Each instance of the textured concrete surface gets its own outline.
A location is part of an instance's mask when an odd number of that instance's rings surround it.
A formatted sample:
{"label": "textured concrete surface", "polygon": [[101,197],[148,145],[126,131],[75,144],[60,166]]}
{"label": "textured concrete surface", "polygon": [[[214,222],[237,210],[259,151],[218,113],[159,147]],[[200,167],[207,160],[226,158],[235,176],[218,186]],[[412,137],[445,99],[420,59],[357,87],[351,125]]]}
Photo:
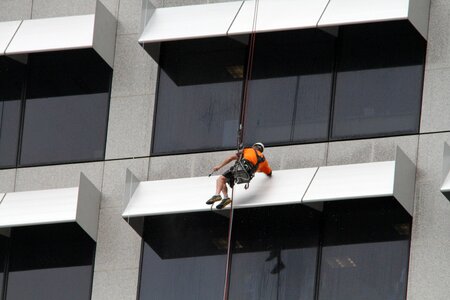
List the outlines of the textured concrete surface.
{"label": "textured concrete surface", "polygon": [[426,69],[429,69],[450,68],[450,17],[449,19],[450,11],[450,2],[444,0],[442,1],[433,1],[430,10],[429,32],[428,37]]}
{"label": "textured concrete surface", "polygon": [[16,173],[16,169],[9,169],[5,170],[0,170],[0,193],[11,192],[15,191],[14,190]]}
{"label": "textured concrete surface", "polygon": [[119,160],[111,161],[105,161],[102,191],[102,195],[101,208],[120,208],[123,210],[127,203],[124,203],[125,184],[126,176],[126,169],[130,169],[139,180],[143,181],[147,181],[148,175],[149,158],[142,159]]}
{"label": "textured concrete surface", "polygon": [[71,0],[33,0],[32,11],[32,19],[66,16],[80,15],[89,14],[93,14],[95,11],[96,0],[79,0],[75,1]]}
{"label": "textured concrete surface", "polygon": [[32,0],[2,0],[0,3],[0,22],[9,21],[29,19],[31,18]]}
{"label": "textured concrete surface", "polygon": [[426,70],[425,75],[421,120],[421,132],[427,132],[446,131],[450,130],[450,117],[449,119],[450,111],[450,84],[449,86],[450,78],[450,68],[446,68],[442,69],[436,69]]}
{"label": "textured concrete surface", "polygon": [[399,146],[414,163],[416,161],[417,151],[418,135],[413,135],[411,136],[406,136],[359,140],[333,142],[329,144],[327,163],[327,165],[335,165],[361,163],[382,161],[395,160],[396,147]]}
{"label": "textured concrete surface", "polygon": [[157,65],[147,53],[138,43],[139,34],[132,34],[130,35],[118,35],[116,41],[116,52],[115,56],[112,89],[112,97],[118,97],[142,95],[150,95],[155,93],[157,73]]}
{"label": "textured concrete surface", "polygon": [[450,142],[450,133],[442,134],[422,135],[419,142],[418,163],[415,199],[415,214],[414,212],[408,289],[408,300],[431,299],[442,300],[450,298],[450,291],[447,280],[450,276],[450,259],[448,253],[450,245],[450,202],[439,192],[443,179],[441,174],[444,142]]}
{"label": "textured concrete surface", "polygon": [[79,186],[80,172],[83,172],[92,183],[101,191],[103,172],[103,168],[104,162],[95,162],[93,163],[72,164],[66,165],[61,165],[37,167],[21,168],[17,170],[16,183],[15,191],[23,191],[49,189],[59,188],[74,187]]}
{"label": "textured concrete surface", "polygon": [[105,159],[128,158],[146,156],[150,156],[150,150],[153,118],[154,100],[154,95],[142,95],[136,96],[111,98],[109,118],[108,133]]}

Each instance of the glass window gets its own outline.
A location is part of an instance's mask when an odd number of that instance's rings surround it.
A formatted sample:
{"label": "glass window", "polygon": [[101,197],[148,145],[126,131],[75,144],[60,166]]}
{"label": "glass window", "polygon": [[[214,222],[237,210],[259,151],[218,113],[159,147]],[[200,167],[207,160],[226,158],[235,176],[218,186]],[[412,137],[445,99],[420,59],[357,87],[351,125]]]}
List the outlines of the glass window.
{"label": "glass window", "polygon": [[230,148],[236,146],[237,131],[239,122],[245,57],[246,53],[246,44],[232,38],[214,38],[201,40],[169,42],[162,44],[161,53],[159,83],[152,153],[157,154]]}
{"label": "glass window", "polygon": [[19,138],[21,106],[21,97],[25,65],[13,59],[1,56],[0,59],[0,168],[5,167],[16,167],[17,153]]}
{"label": "glass window", "polygon": [[334,201],[325,204],[324,215],[324,233],[321,263],[320,278],[319,299],[352,300],[357,300],[361,299],[374,300],[384,299],[389,300],[406,300],[406,293],[410,240],[411,217],[393,198],[384,199],[361,199],[350,201]]}
{"label": "glass window", "polygon": [[421,104],[425,50],[426,42],[408,21],[401,21],[359,25],[340,27],[339,54],[339,59],[337,68],[332,136],[333,139],[379,136],[390,134],[413,133],[418,132]]}
{"label": "glass window", "polygon": [[2,297],[3,293],[4,281],[5,275],[4,277],[5,270],[5,266],[7,258],[7,238],[0,234],[0,299],[4,299]]}
{"label": "glass window", "polygon": [[92,49],[82,50],[31,54],[29,60],[29,78],[25,108],[20,165],[50,164],[54,163],[84,161],[103,160],[105,149],[109,103],[109,95],[111,76],[111,69]]}
{"label": "glass window", "polygon": [[248,102],[246,111],[245,136],[247,143],[262,141],[267,144],[326,140],[328,136],[329,121],[334,59],[334,49],[335,37],[317,29],[303,30],[258,34],[256,38],[251,79],[249,83]]}
{"label": "glass window", "polygon": [[75,222],[66,224],[46,225],[13,228],[11,235],[11,252],[7,285],[7,300],[15,300],[31,299],[38,300],[75,300],[90,299],[93,270],[95,243]]}
{"label": "glass window", "polygon": [[310,208],[298,205],[281,206],[234,210],[233,226],[232,263],[229,299],[243,299],[250,300],[273,299],[314,300],[316,277],[317,258],[319,245],[320,213]]}
{"label": "glass window", "polygon": [[228,226],[228,218],[212,212],[203,212],[201,213],[177,214],[160,216],[146,217],[145,221],[143,253],[141,262],[140,299],[168,300],[191,299],[222,299],[225,278]]}

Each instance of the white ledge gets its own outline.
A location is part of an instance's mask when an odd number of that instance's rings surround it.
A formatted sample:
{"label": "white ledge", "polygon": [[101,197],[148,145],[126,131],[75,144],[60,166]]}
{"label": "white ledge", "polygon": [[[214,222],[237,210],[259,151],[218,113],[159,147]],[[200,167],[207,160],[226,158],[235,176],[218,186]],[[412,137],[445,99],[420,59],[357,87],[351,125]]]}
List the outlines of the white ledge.
{"label": "white ledge", "polygon": [[0,56],[4,55],[6,49],[20,25],[22,21],[12,21],[10,22],[0,22]]}
{"label": "white ledge", "polygon": [[70,188],[6,193],[3,199],[0,203],[0,228],[10,228],[14,227],[75,222],[86,231],[93,240],[97,240],[98,219],[100,199],[100,192],[81,172],[80,177],[80,183],[78,187]]}
{"label": "white ledge", "polygon": [[156,44],[166,41],[193,39],[223,36],[233,36],[243,34],[312,28],[319,27],[323,28],[342,25],[399,20],[409,20],[425,39],[427,39],[430,0],[309,0],[260,0],[255,11],[255,0],[240,1],[210,4],[192,5],[164,8],[154,8],[147,0],[143,0],[142,24],[143,28],[139,42],[145,44]]}
{"label": "white ledge", "polygon": [[87,15],[60,17],[53,18],[35,19],[20,21],[17,31],[12,39],[4,52],[5,55],[27,54],[32,53],[80,49],[93,48],[112,68],[114,58],[116,27],[116,19],[98,0],[95,14]]}
{"label": "white ledge", "polygon": [[[396,160],[392,161],[311,168],[274,171],[271,178],[259,173],[253,179],[247,191],[240,185],[235,186],[233,208],[238,209],[253,207],[270,206],[292,204],[301,204],[310,205],[327,201],[371,198],[394,197],[412,216],[413,210],[415,175],[415,164],[397,147]],[[155,215],[208,211],[214,209],[204,203],[214,193],[216,177],[197,177],[141,182],[127,170],[127,177],[125,201],[127,205],[122,216],[127,219]]]}

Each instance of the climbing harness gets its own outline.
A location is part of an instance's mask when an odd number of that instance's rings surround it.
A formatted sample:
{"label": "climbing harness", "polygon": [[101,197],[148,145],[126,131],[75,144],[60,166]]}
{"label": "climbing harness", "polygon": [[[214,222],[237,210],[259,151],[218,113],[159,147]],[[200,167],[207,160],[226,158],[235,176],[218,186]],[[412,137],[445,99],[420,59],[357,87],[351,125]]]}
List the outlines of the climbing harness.
{"label": "climbing harness", "polygon": [[234,182],[236,184],[241,184],[245,183],[245,189],[248,189],[249,187],[250,182],[254,176],[255,172],[258,170],[259,164],[265,161],[265,157],[258,155],[257,150],[253,149],[257,158],[257,162],[255,166],[250,162],[241,156],[236,162],[233,168],[233,172]]}

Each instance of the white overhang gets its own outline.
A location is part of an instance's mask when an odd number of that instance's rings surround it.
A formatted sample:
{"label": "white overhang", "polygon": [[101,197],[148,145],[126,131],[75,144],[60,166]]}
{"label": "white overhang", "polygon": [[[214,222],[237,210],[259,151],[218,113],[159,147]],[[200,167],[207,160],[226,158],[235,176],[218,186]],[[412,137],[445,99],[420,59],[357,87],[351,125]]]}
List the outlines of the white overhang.
{"label": "white overhang", "polygon": [[0,56],[4,55],[6,49],[11,41],[13,37],[20,25],[22,21],[11,21],[9,22],[0,22]]}
{"label": "white overhang", "polygon": [[427,39],[430,0],[330,0],[330,1],[318,24],[319,27],[323,27],[363,23],[381,22],[385,21],[404,20],[409,20],[425,39]]}
{"label": "white overhang", "polygon": [[[243,185],[236,185],[234,192],[233,208],[240,209],[252,207],[271,206],[293,204],[302,204],[310,206],[328,201],[370,198],[393,197],[412,215],[413,209],[415,178],[415,164],[397,147],[396,160],[392,161],[298,169],[274,171],[271,178],[258,173],[252,181],[248,190],[244,189]],[[197,177],[141,182],[127,170],[125,203],[128,203],[122,216],[129,220],[138,217],[207,211],[214,209],[204,203],[214,193],[216,177]]]}
{"label": "white overhang", "polygon": [[444,143],[443,164],[443,178],[444,180],[441,189],[442,194],[450,201],[450,146],[448,143]]}
{"label": "white overhang", "polygon": [[139,40],[140,43],[153,43],[165,41],[190,39],[221,36],[225,36],[232,22],[242,5],[242,0],[235,2],[230,2],[200,5],[192,5],[175,7],[161,8],[155,9],[149,19]]}
{"label": "white overhang", "polygon": [[[246,34],[253,32],[266,32],[287,30],[311,28],[316,27],[323,12],[327,6],[328,0],[317,0],[313,1],[307,0],[259,0],[257,9],[255,9],[256,2],[253,0],[251,1],[246,1],[237,15],[228,32],[229,35]],[[257,13],[256,19],[254,23],[255,10]]]}
{"label": "white overhang", "polygon": [[386,197],[394,197],[405,209],[411,216],[413,213],[413,206],[416,168],[415,165],[400,148],[397,148],[395,161],[378,162],[347,165],[320,167],[303,199],[303,203],[371,198]]}
{"label": "white overhang", "polygon": [[[217,176],[208,177],[197,177],[141,182],[135,185],[135,192],[127,192],[126,200],[128,204],[122,216],[128,218],[145,216],[206,211],[212,210],[210,206],[205,204],[206,200],[213,194],[215,187],[215,183]],[[242,185],[236,185],[234,208],[240,208],[266,206],[287,204],[300,203],[305,192],[315,173],[318,168],[307,168],[305,169],[299,169],[276,171],[273,172],[273,176],[270,178],[262,174],[257,174],[252,181],[249,189],[245,191]],[[132,191],[132,188],[127,188],[127,191]]]}
{"label": "white overhang", "polygon": [[199,5],[192,5],[164,8],[156,8],[147,0],[143,0],[142,27],[142,33],[139,42],[143,44],[156,44],[166,41],[193,39],[222,36],[231,36],[256,32],[268,32],[319,27],[323,28],[342,25],[364,23],[399,20],[409,20],[426,40],[427,39],[430,0],[279,0],[251,0]]}
{"label": "white overhang", "polygon": [[96,187],[82,174],[80,176],[80,183],[78,187],[70,188],[31,191],[7,193],[0,203],[0,229],[14,227],[75,222],[86,231],[93,240],[97,240],[98,219],[100,199],[100,193]]}
{"label": "white overhang", "polygon": [[14,36],[5,51],[6,55],[28,54],[31,53],[92,48],[113,68],[116,28],[116,19],[103,5],[100,1],[97,1],[96,13],[91,15],[86,15],[27,20],[22,21]]}

